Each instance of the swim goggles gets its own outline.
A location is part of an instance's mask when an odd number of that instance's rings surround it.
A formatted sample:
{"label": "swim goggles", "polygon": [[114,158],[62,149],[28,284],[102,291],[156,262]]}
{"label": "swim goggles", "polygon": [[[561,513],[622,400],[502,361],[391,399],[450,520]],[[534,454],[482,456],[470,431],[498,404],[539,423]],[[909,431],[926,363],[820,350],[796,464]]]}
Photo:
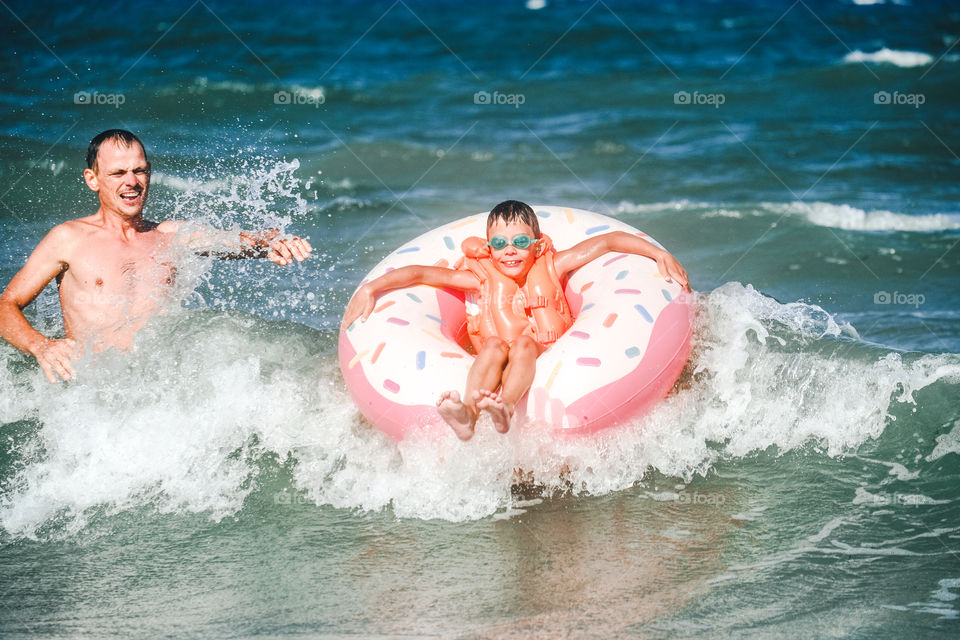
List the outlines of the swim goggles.
{"label": "swim goggles", "polygon": [[509,241],[503,236],[495,236],[489,240],[486,244],[496,250],[502,250],[511,244],[518,249],[523,250],[527,249],[532,245],[540,241],[525,234],[520,234],[515,236]]}

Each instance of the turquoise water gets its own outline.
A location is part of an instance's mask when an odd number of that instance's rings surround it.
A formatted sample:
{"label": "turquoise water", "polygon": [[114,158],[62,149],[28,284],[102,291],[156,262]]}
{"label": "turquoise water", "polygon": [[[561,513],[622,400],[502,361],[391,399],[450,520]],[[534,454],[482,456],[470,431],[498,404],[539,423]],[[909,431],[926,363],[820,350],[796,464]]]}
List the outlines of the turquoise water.
{"label": "turquoise water", "polygon": [[[0,344],[0,633],[10,637],[824,637],[955,637],[960,595],[960,325],[959,321],[960,13],[952,3],[567,2],[466,4],[433,2],[285,4],[157,3],[146,7],[6,4],[0,70],[0,281],[9,281],[50,226],[96,207],[80,176],[87,141],[105,127],[128,127],[143,137],[155,169],[148,211],[154,219],[201,219],[220,227],[280,228],[309,237],[316,250],[310,261],[292,267],[183,257],[178,307],[140,333],[135,352],[90,355],[71,384],[49,385],[31,359]],[[474,441],[391,442],[365,424],[349,399],[336,363],[336,331],[344,306],[362,276],[396,246],[440,223],[486,209],[507,198],[585,208],[612,215],[653,235],[683,262],[698,293],[694,352],[677,389],[651,415],[594,441],[545,442],[519,428],[504,438],[483,427]],[[49,335],[62,330],[55,291],[49,287],[27,313]],[[531,482],[516,486],[515,468],[524,469]]]}

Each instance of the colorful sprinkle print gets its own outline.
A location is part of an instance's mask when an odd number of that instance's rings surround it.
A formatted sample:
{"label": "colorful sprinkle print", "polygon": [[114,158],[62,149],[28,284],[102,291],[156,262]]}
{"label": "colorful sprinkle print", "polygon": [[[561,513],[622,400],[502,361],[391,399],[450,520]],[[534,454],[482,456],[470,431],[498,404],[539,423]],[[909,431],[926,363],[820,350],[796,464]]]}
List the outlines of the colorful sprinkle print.
{"label": "colorful sprinkle print", "polygon": [[600,359],[593,357],[581,357],[576,359],[576,364],[581,366],[598,367],[601,365]]}
{"label": "colorful sprinkle print", "polygon": [[364,357],[369,353],[369,350],[363,350],[355,355],[350,361],[347,368],[351,369]]}
{"label": "colorful sprinkle print", "polygon": [[563,364],[563,360],[557,362],[552,371],[545,385],[545,390],[549,391],[553,384]]}
{"label": "colorful sprinkle print", "polygon": [[633,306],[642,316],[647,322],[653,322],[653,318],[643,305],[639,304]]}

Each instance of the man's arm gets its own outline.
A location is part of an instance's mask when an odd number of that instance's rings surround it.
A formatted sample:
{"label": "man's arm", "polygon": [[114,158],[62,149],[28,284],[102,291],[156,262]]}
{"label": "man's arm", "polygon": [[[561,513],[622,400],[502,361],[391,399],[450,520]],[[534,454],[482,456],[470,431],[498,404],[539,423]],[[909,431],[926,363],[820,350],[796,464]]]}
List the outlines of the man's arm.
{"label": "man's arm", "polygon": [[415,265],[409,265],[391,271],[365,284],[359,288],[347,306],[342,323],[342,328],[348,327],[359,318],[366,320],[372,312],[379,296],[389,291],[416,285],[427,285],[443,288],[450,288],[463,291],[479,290],[480,282],[471,272],[442,267]]}
{"label": "man's arm", "polygon": [[218,230],[205,225],[178,221],[166,221],[158,225],[157,230],[163,233],[178,233],[178,241],[201,255],[212,255],[221,259],[266,258],[278,265],[288,265],[294,260],[300,262],[306,259],[312,251],[312,247],[307,240],[296,236],[284,237],[276,230],[271,230],[259,232]]}
{"label": "man's arm", "polygon": [[46,286],[52,280],[66,268],[66,262],[63,258],[70,240],[67,230],[61,225],[55,228],[44,238],[31,255],[24,266],[14,277],[0,296],[0,336],[14,347],[34,356],[50,382],[57,382],[57,375],[64,380],[70,380],[74,374],[70,362],[75,352],[76,342],[72,339],[48,339],[32,327],[21,310],[32,302]]}
{"label": "man's arm", "polygon": [[686,271],[670,253],[635,235],[620,231],[616,231],[589,238],[566,250],[558,252],[554,258],[554,264],[561,278],[576,269],[609,252],[629,253],[647,257],[656,261],[660,273],[669,281],[674,280],[686,290],[690,292],[689,281]]}

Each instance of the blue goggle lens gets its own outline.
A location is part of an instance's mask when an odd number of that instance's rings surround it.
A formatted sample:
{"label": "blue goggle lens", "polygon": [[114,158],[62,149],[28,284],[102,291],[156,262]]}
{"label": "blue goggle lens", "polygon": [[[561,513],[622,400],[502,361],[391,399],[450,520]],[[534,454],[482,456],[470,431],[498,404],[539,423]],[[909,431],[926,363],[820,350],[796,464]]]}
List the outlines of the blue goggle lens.
{"label": "blue goggle lens", "polygon": [[502,250],[509,244],[511,244],[518,249],[524,250],[528,248],[537,241],[525,234],[519,234],[508,241],[504,236],[496,236],[490,239],[487,244],[495,250]]}

